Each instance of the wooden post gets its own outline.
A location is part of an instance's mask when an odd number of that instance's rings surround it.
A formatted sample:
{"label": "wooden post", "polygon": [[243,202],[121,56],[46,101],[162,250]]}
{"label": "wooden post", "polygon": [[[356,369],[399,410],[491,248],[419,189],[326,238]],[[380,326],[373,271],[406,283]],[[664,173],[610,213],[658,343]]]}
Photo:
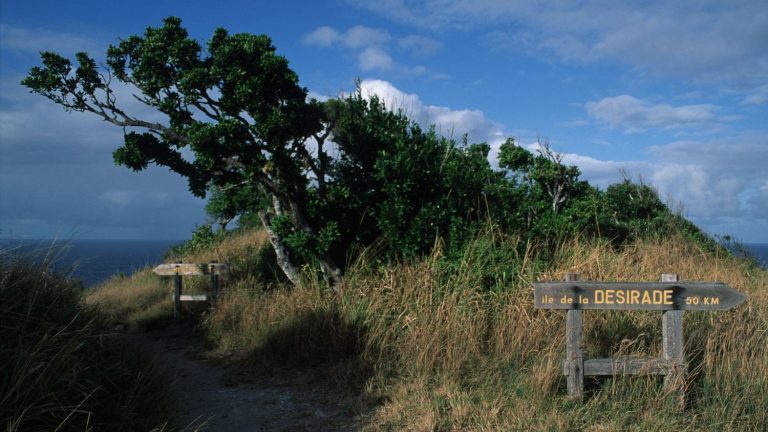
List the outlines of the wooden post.
{"label": "wooden post", "polygon": [[[210,266],[211,280],[211,295],[213,300],[216,300],[218,296],[218,276],[216,266],[212,265]],[[215,259],[212,263],[213,264],[219,263]]]}
{"label": "wooden post", "polygon": [[[568,395],[582,400],[584,391],[584,376],[643,375],[664,375],[664,390],[666,394],[674,393],[681,409],[685,409],[685,394],[687,367],[684,350],[683,315],[684,310],[699,311],[727,310],[747,300],[745,296],[727,285],[717,282],[679,282],[677,274],[663,274],[660,282],[618,282],[580,281],[578,273],[568,273],[564,281],[534,282],[534,307],[540,309],[566,309],[566,355],[563,365],[563,372],[567,377]],[[583,331],[582,310],[662,310],[662,356],[654,358],[624,356],[583,360]]]}
{"label": "wooden post", "polygon": [[[175,320],[181,311],[181,303],[182,281],[182,275],[177,273],[174,277],[174,290],[175,294],[174,299],[174,318]],[[179,264],[182,262],[176,262]]]}
{"label": "wooden post", "polygon": [[[567,384],[568,395],[581,400],[583,399],[584,385],[584,362],[582,346],[583,346],[583,319],[581,310],[572,309],[567,311],[566,322],[566,361],[568,369]],[[564,276],[566,281],[576,281],[580,278],[578,273],[568,273]]]}
{"label": "wooden post", "polygon": [[[683,314],[683,310],[669,310],[662,313],[662,355],[664,360],[670,362],[670,368],[664,379],[664,387],[667,392],[678,394],[680,408],[684,408],[684,395],[685,377],[687,368],[684,353]],[[678,274],[665,274],[661,276],[661,282],[678,282]]]}

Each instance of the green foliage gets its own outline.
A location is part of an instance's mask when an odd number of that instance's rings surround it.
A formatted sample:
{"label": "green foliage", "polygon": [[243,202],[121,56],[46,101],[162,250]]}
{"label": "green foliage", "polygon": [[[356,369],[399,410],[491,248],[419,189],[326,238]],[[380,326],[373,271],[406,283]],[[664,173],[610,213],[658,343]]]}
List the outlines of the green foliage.
{"label": "green foliage", "polygon": [[337,145],[339,157],[330,164],[332,175],[323,187],[311,190],[312,204],[310,213],[319,226],[331,226],[338,234],[339,241],[332,243],[331,253],[339,259],[347,259],[351,244],[369,245],[381,238],[387,243],[386,253],[395,256],[415,256],[430,250],[437,240],[445,241],[446,253],[457,253],[479,223],[490,217],[498,219],[513,211],[515,190],[502,174],[493,171],[487,159],[490,148],[485,144],[470,145],[465,141],[461,144],[437,134],[433,127],[425,131],[401,112],[388,110],[376,96],[366,100],[359,91],[342,99],[329,101],[325,106],[332,126],[330,137]]}
{"label": "green foliage", "polygon": [[222,230],[214,231],[211,225],[200,225],[194,231],[190,239],[178,245],[174,246],[166,253],[166,257],[176,257],[186,255],[190,255],[202,252],[212,247],[221,241],[226,237],[227,232]]}
{"label": "green foliage", "polygon": [[[417,257],[442,241],[446,255],[459,257],[463,246],[487,219],[507,233],[552,246],[566,237],[604,235],[618,242],[680,230],[707,242],[695,226],[669,211],[651,187],[626,181],[600,191],[581,180],[579,168],[566,164],[545,140],[534,154],[510,138],[499,147],[499,171],[488,164],[489,145],[441,137],[433,127],[423,127],[408,119],[404,112],[388,110],[378,97],[364,98],[360,91],[322,103],[308,98],[297,77],[266,35],[232,34],[217,28],[205,46],[190,38],[178,18],[170,17],[159,27],[148,27],[143,35],[129,37],[107,50],[106,73],[100,73],[95,62],[84,53],[75,54],[77,66],[59,54],[42,53],[42,66],[32,68],[22,84],[69,110],[90,112],[127,130],[123,145],[114,152],[115,163],[140,171],[152,164],[165,166],[187,178],[191,192],[200,196],[211,193],[206,212],[224,229],[238,215],[242,226],[255,226],[264,215],[298,266],[319,264],[332,273],[354,258],[354,252],[384,239],[386,257]],[[107,75],[139,89],[141,102],[167,116],[166,125],[139,119],[121,109]],[[184,247],[188,251],[210,246],[218,239],[210,227],[200,227]],[[182,151],[192,151],[193,159],[182,157]]]}
{"label": "green foliage", "polygon": [[237,185],[229,185],[225,187],[211,186],[210,191],[210,196],[205,208],[208,216],[212,218],[220,225],[222,230],[226,229],[227,224],[238,216],[251,211],[256,211],[269,207],[269,197],[261,188],[251,183],[246,183]]}
{"label": "green foliage", "polygon": [[[152,163],[167,167],[187,178],[192,192],[203,197],[209,184],[222,185],[255,181],[274,186],[277,181],[282,189],[300,188],[305,182],[298,167],[302,156],[294,148],[321,128],[318,103],[306,100],[306,90],[298,85],[298,77],[289,67],[286,59],[278,55],[266,35],[230,34],[225,29],[216,29],[205,50],[199,43],[191,39],[178,18],[166,18],[161,27],[148,27],[143,36],[131,36],[107,49],[106,73],[99,73],[95,61],[84,53],[76,54],[77,66],[57,53],[42,53],[42,66],[32,68],[22,84],[71,111],[91,112],[120,127],[144,129],[143,133],[127,131],[124,145],[114,152],[115,163],[140,171]],[[136,87],[141,92],[140,101],[168,116],[168,124],[155,123],[138,118],[120,108],[108,76]],[[274,178],[265,178],[262,171],[268,162],[279,169]],[[190,149],[195,159],[190,162],[182,156],[182,149]]]}

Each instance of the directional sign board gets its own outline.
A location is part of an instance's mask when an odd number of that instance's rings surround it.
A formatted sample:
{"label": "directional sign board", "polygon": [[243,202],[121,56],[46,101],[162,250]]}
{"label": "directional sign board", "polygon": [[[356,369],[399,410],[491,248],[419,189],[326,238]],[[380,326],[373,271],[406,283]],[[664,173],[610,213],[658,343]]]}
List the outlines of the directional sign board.
{"label": "directional sign board", "polygon": [[176,263],[174,264],[162,264],[158,266],[153,270],[155,274],[162,276],[170,276],[181,275],[183,276],[221,274],[227,272],[227,265],[223,263],[195,264],[196,263]]}
{"label": "directional sign board", "polygon": [[570,281],[568,282],[535,282],[534,287],[534,307],[545,309],[608,309],[631,310],[686,310],[709,311],[730,309],[746,300],[744,295],[722,283],[671,282],[633,283]]}

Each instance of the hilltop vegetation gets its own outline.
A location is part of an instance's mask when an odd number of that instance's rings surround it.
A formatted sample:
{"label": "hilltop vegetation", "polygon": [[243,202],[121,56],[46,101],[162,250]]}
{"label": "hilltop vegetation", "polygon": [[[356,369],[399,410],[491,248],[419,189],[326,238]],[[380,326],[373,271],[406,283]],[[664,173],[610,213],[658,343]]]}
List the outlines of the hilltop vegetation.
{"label": "hilltop vegetation", "polygon": [[[682,232],[705,241],[696,227],[669,212],[650,187],[627,180],[602,191],[591,186],[543,140],[534,152],[509,137],[498,149],[498,168],[489,164],[491,145],[440,136],[435,127],[416,124],[400,109],[391,110],[385,105],[396,103],[357,91],[321,102],[311,97],[266,35],[232,34],[219,27],[204,46],[190,37],[178,18],[168,17],[160,27],[148,27],[143,35],[134,35],[107,49],[105,66],[101,67],[86,53],[76,53],[76,64],[61,54],[42,52],[42,66],[33,67],[21,84],[70,111],[91,113],[125,130],[123,145],[114,151],[114,161],[138,172],[153,164],[169,168],[188,180],[190,191],[199,196],[211,195],[208,210],[223,227],[235,218],[262,225],[269,233],[278,265],[292,283],[298,283],[301,269],[315,268],[332,284],[337,284],[359,252],[375,244],[385,259],[412,258],[428,254],[439,241],[445,255],[457,257],[488,220],[508,235],[551,245],[576,235],[601,236],[619,243],[643,236]],[[124,110],[115,90],[118,83],[137,90],[136,98],[167,121],[149,121]]]}
{"label": "hilltop vegetation", "polygon": [[[661,201],[652,187],[626,179],[603,190],[591,186],[544,141],[533,151],[510,138],[499,147],[497,167],[489,163],[490,145],[442,137],[434,127],[422,127],[376,97],[355,92],[322,102],[312,99],[267,37],[216,30],[205,48],[189,37],[178,18],[167,18],[162,25],[107,49],[106,75],[87,54],[77,53],[77,65],[55,53],[42,53],[43,66],[32,69],[23,84],[69,110],[92,113],[127,130],[123,145],[114,152],[116,162],[138,171],[153,163],[168,167],[188,179],[192,193],[210,196],[208,214],[224,228],[236,218],[240,227],[234,234],[203,225],[188,243],[172,251],[172,260],[227,262],[232,270],[214,307],[198,311],[200,331],[214,355],[250,374],[308,373],[329,378],[344,393],[371,430],[762,430],[768,422],[768,277],[763,269],[736,259]],[[581,405],[565,398],[561,362],[565,337],[562,313],[532,309],[531,283],[538,279],[559,279],[572,270],[587,280],[657,280],[662,272],[678,273],[683,280],[721,280],[750,296],[748,304],[723,313],[686,313],[687,407],[683,413],[663,391],[657,377],[616,377],[590,381],[588,402]],[[132,330],[164,325],[170,315],[169,285],[146,270],[127,278],[114,278],[87,298]],[[661,325],[658,312],[596,312],[586,313],[587,357],[608,357],[619,354],[658,355]],[[108,76],[140,90],[139,101],[167,116],[167,123],[147,122],[121,110]],[[203,289],[201,281],[187,285],[192,292]],[[194,154],[194,160],[181,156],[185,148]]]}
{"label": "hilltop vegetation", "polygon": [[[383,265],[370,248],[351,266],[337,291],[328,289],[322,279],[308,271],[292,289],[256,269],[270,268],[270,245],[264,231],[244,231],[221,239],[212,247],[183,257],[183,261],[204,262],[214,259],[231,262],[233,275],[224,282],[223,295],[214,307],[200,315],[199,329],[214,356],[238,367],[243,380],[307,373],[347,394],[346,403],[356,408],[367,430],[588,430],[761,431],[768,422],[768,346],[764,329],[768,328],[768,273],[752,263],[707,250],[679,236],[636,241],[619,248],[605,240],[570,240],[560,244],[543,259],[537,247],[488,226],[469,241],[458,259],[446,256],[439,244],[426,256]],[[657,280],[662,272],[677,272],[684,280],[715,280],[727,283],[750,297],[747,304],[725,312],[690,312],[685,314],[686,353],[690,371],[686,384],[686,409],[678,410],[675,397],[664,394],[660,377],[621,377],[587,380],[588,397],[584,405],[567,399],[561,364],[564,354],[564,312],[532,309],[531,281],[557,279],[569,271],[579,271],[584,279],[626,281]],[[586,358],[626,355],[659,356],[662,322],[658,312],[590,311],[585,314]],[[140,274],[131,278],[114,280],[91,296],[91,300],[125,309],[134,291],[158,293],[153,307],[171,316],[168,282],[144,283],[150,275]],[[145,320],[143,309],[123,315],[128,320]]]}

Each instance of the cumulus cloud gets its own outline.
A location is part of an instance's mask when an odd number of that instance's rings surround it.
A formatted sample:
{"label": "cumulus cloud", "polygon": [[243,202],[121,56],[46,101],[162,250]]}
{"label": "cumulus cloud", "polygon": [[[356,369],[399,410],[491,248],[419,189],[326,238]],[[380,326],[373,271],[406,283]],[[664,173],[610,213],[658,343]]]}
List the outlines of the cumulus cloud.
{"label": "cumulus cloud", "polygon": [[351,28],[340,37],[341,44],[351,48],[360,48],[381,45],[389,41],[391,37],[387,31],[359,25]]}
{"label": "cumulus cloud", "polygon": [[[735,234],[741,238],[750,239],[750,226],[758,232],[765,232],[768,227],[768,181],[765,174],[765,164],[768,159],[768,139],[762,133],[742,133],[729,138],[677,141],[650,147],[647,160],[608,160],[576,153],[564,153],[564,162],[578,166],[586,179],[602,189],[621,180],[624,172],[635,178],[641,178],[658,190],[661,197],[675,209],[682,207],[684,214],[711,232]],[[489,120],[480,110],[456,109],[426,104],[417,94],[404,92],[388,82],[380,80],[365,80],[360,84],[364,95],[375,95],[382,99],[390,109],[400,109],[412,119],[425,126],[435,124],[443,135],[458,137],[467,133],[471,142],[488,142],[494,150],[489,158],[495,163],[495,151],[507,136],[518,136],[520,144],[533,151],[538,150],[530,131],[517,132],[506,130],[503,125]],[[650,124],[670,125],[663,113],[667,110],[641,103],[647,113],[640,109],[638,124],[646,127]],[[700,122],[700,117],[677,114],[677,120],[693,118]],[[626,119],[616,127],[627,127]]]}
{"label": "cumulus cloud", "polygon": [[623,129],[627,132],[637,132],[652,128],[676,128],[714,123],[723,120],[717,117],[717,106],[708,104],[673,106],[662,104],[651,105],[630,95],[621,95],[613,97],[609,97],[596,101],[591,101],[586,104],[587,113],[593,118],[613,128]]}
{"label": "cumulus cloud", "polygon": [[373,46],[380,46],[390,41],[391,37],[387,31],[380,29],[359,25],[353,27],[342,33],[330,26],[323,26],[319,27],[310,33],[304,36],[303,42],[308,45],[327,47],[339,44],[352,49],[360,49]]}
{"label": "cumulus cloud", "polygon": [[749,94],[744,98],[743,103],[747,105],[763,105],[768,104],[768,84],[759,87],[755,89]]}
{"label": "cumulus cloud", "polygon": [[323,26],[316,29],[310,33],[304,36],[303,40],[304,44],[324,47],[328,47],[333,45],[339,41],[340,35],[338,31],[332,27],[328,26]]}
{"label": "cumulus cloud", "polygon": [[99,199],[107,203],[116,205],[122,207],[126,206],[134,202],[142,196],[138,191],[132,190],[109,190],[104,192],[99,195]]}
{"label": "cumulus cloud", "polygon": [[433,54],[442,48],[442,44],[436,40],[417,35],[409,35],[398,39],[398,46],[403,49],[420,56],[427,56]]}
{"label": "cumulus cloud", "polygon": [[358,64],[361,70],[366,71],[377,69],[384,70],[388,70],[392,68],[394,63],[391,57],[386,52],[379,48],[375,47],[369,47],[360,53],[358,60]]}
{"label": "cumulus cloud", "polygon": [[435,125],[440,133],[446,136],[458,138],[468,133],[469,142],[487,142],[493,147],[497,147],[507,137],[501,125],[486,118],[482,111],[466,109],[457,110],[446,107],[424,104],[418,95],[401,91],[386,80],[363,80],[360,85],[363,96],[370,97],[374,95],[383,101],[390,110],[401,110],[410,118],[425,127]]}
{"label": "cumulus cloud", "polygon": [[[30,93],[19,84],[23,76],[3,75],[0,79],[0,198],[0,223],[4,235],[42,237],[55,236],[62,233],[77,232],[86,237],[99,238],[186,238],[197,223],[203,222],[205,202],[191,195],[183,178],[163,168],[152,167],[139,174],[113,164],[112,152],[122,141],[122,130],[86,113],[68,113],[43,97]],[[132,88],[117,85],[117,97],[130,113],[152,121],[164,121],[163,116],[141,104],[131,96]]]}
{"label": "cumulus cloud", "polygon": [[104,47],[99,46],[94,40],[77,35],[63,32],[56,32],[44,29],[37,29],[17,27],[5,24],[0,24],[0,39],[2,42],[3,50],[21,52],[35,55],[42,51],[51,51],[63,53],[73,53],[79,51],[85,51],[93,54],[100,54],[104,51]]}
{"label": "cumulus cloud", "polygon": [[423,65],[408,66],[395,61],[390,53],[394,50],[399,49],[417,56],[425,56],[430,55],[440,49],[442,45],[433,39],[416,35],[394,38],[387,30],[358,25],[343,32],[329,26],[321,26],[304,36],[303,43],[310,46],[327,47],[337,46],[356,52],[358,68],[363,71],[388,71],[410,76],[424,75],[427,71]]}
{"label": "cumulus cloud", "polygon": [[765,163],[768,159],[768,139],[762,134],[745,134],[731,138],[706,141],[680,141],[650,148],[651,153],[661,166],[654,170],[653,179],[660,189],[681,200],[691,215],[702,220],[715,220],[726,217],[750,216],[768,224],[768,212],[761,212],[754,201],[755,197],[766,197],[766,193],[762,188],[766,182]]}
{"label": "cumulus cloud", "polygon": [[527,52],[545,58],[555,58],[568,62],[587,62],[605,60],[629,66],[645,74],[680,77],[696,81],[723,82],[734,88],[755,87],[766,84],[768,73],[768,43],[768,18],[763,0],[724,3],[708,1],[691,6],[688,0],[655,0],[641,3],[591,0],[579,2],[521,2],[502,0],[478,0],[470,2],[458,0],[429,0],[421,2],[407,2],[403,0],[350,0],[351,4],[381,13],[401,23],[432,30],[469,29],[486,31],[485,45],[495,49]]}
{"label": "cumulus cloud", "polygon": [[650,147],[648,161],[621,161],[605,160],[577,154],[564,154],[564,162],[579,166],[585,178],[602,188],[622,179],[620,173],[624,171],[634,178],[639,177],[656,188],[662,198],[676,210],[679,206],[685,215],[711,232],[721,234],[735,234],[742,239],[754,239],[755,233],[765,232],[768,227],[768,183],[765,172],[765,163],[768,159],[768,138],[759,133],[746,133],[725,139],[677,141]]}

